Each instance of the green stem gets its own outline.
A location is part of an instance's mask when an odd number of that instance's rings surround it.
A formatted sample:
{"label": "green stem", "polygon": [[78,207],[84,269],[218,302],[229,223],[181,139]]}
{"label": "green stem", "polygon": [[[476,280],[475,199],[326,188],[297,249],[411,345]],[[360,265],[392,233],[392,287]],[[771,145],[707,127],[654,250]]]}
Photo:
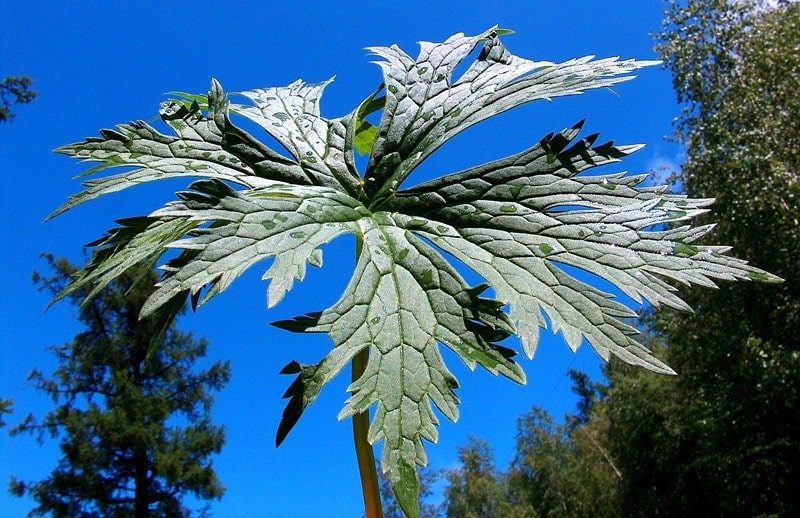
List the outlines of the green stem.
{"label": "green stem", "polygon": [[[353,425],[353,431],[356,453],[362,486],[366,518],[382,518],[382,512],[375,461],[372,447],[367,438],[369,426],[369,412],[362,412],[354,415],[352,419]],[[353,381],[359,378],[364,371],[368,360],[368,349],[364,349],[354,357],[352,364],[352,377]]]}
{"label": "green stem", "polygon": [[[354,441],[363,494],[366,518],[379,518],[383,516],[380,497],[375,460],[372,446],[367,439],[369,427],[369,412],[365,411],[354,415],[352,419]],[[369,349],[365,348],[354,357],[352,363],[352,380],[355,381],[361,377],[366,368],[369,356]],[[356,247],[356,258],[360,256],[363,244],[361,236],[357,236]]]}

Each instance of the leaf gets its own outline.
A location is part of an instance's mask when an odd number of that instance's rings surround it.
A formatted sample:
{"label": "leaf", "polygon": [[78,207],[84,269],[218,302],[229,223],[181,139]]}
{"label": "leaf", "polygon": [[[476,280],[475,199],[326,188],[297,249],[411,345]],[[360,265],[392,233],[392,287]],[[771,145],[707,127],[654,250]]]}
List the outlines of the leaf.
{"label": "leaf", "polygon": [[142,315],[146,316],[177,294],[186,290],[195,295],[207,285],[213,286],[202,299],[201,305],[223,290],[249,267],[270,257],[276,257],[263,279],[272,279],[268,291],[268,306],[273,306],[280,301],[296,279],[304,278],[306,261],[318,261],[317,247],[354,228],[352,223],[362,215],[358,202],[339,192],[323,187],[279,185],[239,193],[217,180],[195,182],[190,190],[179,194],[184,200],[171,203],[150,217],[214,223],[211,227],[196,227],[186,239],[174,241],[167,246],[185,251],[164,268],[170,273],[142,308]]}
{"label": "leaf", "polygon": [[[189,295],[195,308],[226,289],[247,267],[269,260],[267,306],[275,306],[311,266],[322,266],[322,246],[344,233],[355,234],[361,246],[354,274],[340,300],[330,308],[274,324],[286,330],[329,334],[334,348],[315,365],[288,364],[281,373],[296,376],[283,397],[289,400],[275,439],[279,445],[326,384],[362,351],[369,351],[365,372],[347,388],[351,395],[340,414],[340,419],[375,409],[368,440],[383,443],[382,465],[407,516],[417,516],[417,466],[427,463],[422,440],[437,441],[437,410],[450,420],[457,419],[456,381],[441,358],[440,346],[450,348],[471,370],[478,366],[522,384],[526,379],[511,350],[499,342],[516,333],[528,357],[533,357],[541,329],[548,324],[574,351],[586,340],[605,360],[612,356],[665,374],[673,371],[636,341],[637,330],[630,323],[635,311],[588,283],[602,278],[636,301],[688,310],[674,285],[696,284],[713,287],[717,280],[780,281],[776,277],[726,255],[727,247],[696,244],[713,226],[691,227],[684,222],[707,211],[712,199],[691,199],[643,184],[644,177],[619,173],[585,174],[590,168],[612,165],[642,147],[596,144],[597,134],[578,139],[583,123],[549,136],[521,153],[403,190],[402,183],[420,163],[446,141],[476,123],[524,103],[608,87],[631,78],[630,72],[655,62],[583,58],[560,63],[534,62],[511,55],[498,38],[511,32],[496,27],[476,36],[455,35],[441,43],[423,42],[415,60],[395,46],[368,49],[379,58],[385,82],[347,116],[327,120],[320,115],[320,97],[330,81],[314,84],[297,81],[287,86],[242,92],[249,104],[230,103],[216,80],[206,98],[179,92],[161,108],[161,118],[177,136],[164,136],[143,122],[131,123],[58,151],[97,163],[88,176],[122,165],[133,170],[87,181],[85,190],[68,201],[56,214],[87,200],[137,184],[170,177],[200,177],[174,201],[144,217],[127,219],[94,245],[96,253],[61,296],[90,288],[88,297],[135,264],[163,262],[164,277],[142,311],[168,319]],[[236,126],[230,117],[247,117],[285,148],[276,152]],[[487,283],[470,287],[449,260],[454,258],[477,272]],[[453,78],[453,70],[480,44],[483,50],[462,76]],[[363,180],[355,168],[354,152],[370,154]],[[381,109],[381,121],[376,127],[365,119]],[[481,295],[491,288],[497,300]]]}
{"label": "leaf", "polygon": [[364,155],[369,155],[371,152],[378,133],[377,127],[374,126],[366,120],[366,116],[379,110],[385,106],[385,97],[376,97],[381,89],[379,89],[363,102],[356,112],[355,123],[355,134],[353,142],[355,148],[358,153]]}
{"label": "leaf", "polygon": [[712,279],[746,279],[754,269],[743,261],[724,257],[716,247],[697,247],[698,254],[686,258],[684,240],[695,240],[710,230],[710,226],[689,231],[688,227],[657,231],[649,229],[668,222],[678,210],[682,220],[702,213],[711,200],[688,200],[683,197],[663,194],[663,189],[636,189],[643,177],[612,175],[577,176],[590,167],[611,163],[639,148],[608,145],[592,147],[596,135],[569,146],[581,128],[582,122],[520,154],[401,191],[387,207],[415,217],[403,223],[476,270],[495,288],[500,299],[508,302],[526,352],[531,358],[538,342],[538,331],[532,322],[543,328],[542,310],[552,322],[553,331],[561,331],[572,350],[576,350],[585,337],[605,360],[611,353],[630,363],[643,365],[659,372],[672,373],[668,367],[653,357],[631,337],[639,332],[618,319],[636,315],[605,294],[565,273],[560,265],[574,266],[612,282],[625,294],[640,302],[645,300],[657,306],[663,303],[679,309],[689,309],[660,278],[713,286]]}
{"label": "leaf", "polygon": [[316,84],[307,84],[299,80],[286,87],[261,89],[240,93],[253,102],[254,106],[233,105],[232,109],[237,113],[255,122],[284,146],[312,179],[315,184],[342,188],[350,194],[358,193],[360,186],[360,179],[353,165],[344,159],[345,152],[353,152],[346,145],[347,124],[351,116],[341,119],[327,120],[320,117],[319,102],[324,89],[332,80]]}
{"label": "leaf", "polygon": [[[377,62],[383,71],[386,88],[386,105],[366,174],[368,193],[379,203],[387,193],[395,191],[416,166],[446,141],[476,123],[530,101],[580,93],[586,90],[607,87],[631,79],[633,76],[619,76],[656,62],[610,59],[593,60],[591,56],[558,64],[531,61],[511,55],[499,40],[496,27],[472,38],[458,33],[441,44],[422,42],[420,55],[415,60],[397,47],[375,47],[367,49],[384,61]],[[455,69],[482,41],[485,45],[479,57],[459,79],[451,76]]]}
{"label": "leaf", "polygon": [[345,418],[377,405],[377,411],[369,432],[369,442],[384,441],[382,468],[394,484],[401,483],[414,473],[413,466],[427,464],[421,438],[436,442],[438,421],[431,408],[431,403],[449,419],[455,421],[458,415],[454,390],[458,384],[443,362],[436,342],[441,342],[459,354],[471,369],[478,362],[494,374],[499,373],[524,384],[524,374],[510,358],[511,353],[493,343],[508,336],[514,329],[500,316],[499,307],[481,303],[454,269],[423,242],[395,224],[393,219],[372,217],[359,220],[364,245],[353,277],[341,300],[322,314],[309,315],[302,324],[298,321],[276,324],[294,330],[329,333],[336,347],[319,365],[303,368],[295,384],[304,386],[303,407],[313,402],[319,389],[341,370],[365,346],[371,351],[364,375],[350,386],[351,397],[338,417]]}
{"label": "leaf", "polygon": [[[146,182],[183,176],[214,178],[228,181],[250,188],[268,185],[273,181],[307,181],[306,176],[298,166],[233,127],[227,116],[227,102],[219,84],[214,80],[208,98],[209,112],[206,118],[197,111],[180,110],[186,106],[172,102],[162,104],[160,112],[162,120],[178,133],[179,137],[165,136],[143,121],[118,126],[116,130],[101,130],[101,138],[90,138],[82,142],[58,148],[56,152],[101,164],[81,175],[93,175],[111,168],[129,166],[139,168],[124,173],[84,182],[87,189],[73,197],[49,216],[51,218],[81,203]],[[237,140],[245,140],[248,144],[244,153],[238,145],[224,145]]]}
{"label": "leaf", "polygon": [[[89,263],[75,274],[73,282],[56,296],[51,304],[85,288],[91,287],[82,304],[85,304],[99,293],[112,281],[136,265],[147,264],[152,268],[164,253],[167,245],[178,239],[197,226],[196,222],[189,221],[185,218],[176,218],[165,220],[154,218],[133,218],[119,221],[120,227],[110,231],[107,236],[91,244],[95,251]],[[143,273],[148,271],[142,268]]]}
{"label": "leaf", "polygon": [[366,121],[362,121],[356,130],[356,136],[354,140],[354,147],[359,154],[365,155],[369,154],[374,144],[374,142],[377,136],[377,128]]}

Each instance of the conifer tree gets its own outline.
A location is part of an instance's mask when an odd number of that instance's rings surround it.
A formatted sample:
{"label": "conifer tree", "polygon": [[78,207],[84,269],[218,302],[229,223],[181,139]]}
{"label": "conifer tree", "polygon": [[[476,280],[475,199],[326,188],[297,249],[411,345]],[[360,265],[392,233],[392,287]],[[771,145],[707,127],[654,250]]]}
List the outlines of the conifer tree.
{"label": "conifer tree", "polygon": [[37,96],[37,92],[32,89],[33,80],[26,76],[7,76],[0,84],[0,122],[6,122],[12,120],[16,114],[12,112],[11,106],[18,104],[27,104],[34,100]]}
{"label": "conifer tree", "polygon": [[[222,388],[230,378],[228,362],[217,362],[200,372],[193,365],[206,353],[207,341],[179,331],[172,322],[161,335],[157,318],[139,319],[140,307],[153,290],[157,275],[146,267],[135,267],[84,302],[90,288],[69,295],[68,300],[79,308],[78,318],[86,327],[71,342],[51,348],[59,363],[51,378],[36,370],[30,375],[38,389],[51,396],[57,406],[40,421],[29,415],[12,433],[30,432],[59,439],[62,456],[49,477],[37,482],[11,481],[11,492],[17,496],[28,495],[38,503],[31,515],[78,516],[185,516],[182,498],[189,493],[200,501],[219,498],[224,492],[209,458],[221,450],[224,440],[223,427],[213,425],[210,418],[211,392]],[[50,277],[34,274],[34,281],[43,290],[57,295],[71,281],[76,269],[65,260],[47,257],[54,273]],[[164,336],[154,343],[153,337]]]}

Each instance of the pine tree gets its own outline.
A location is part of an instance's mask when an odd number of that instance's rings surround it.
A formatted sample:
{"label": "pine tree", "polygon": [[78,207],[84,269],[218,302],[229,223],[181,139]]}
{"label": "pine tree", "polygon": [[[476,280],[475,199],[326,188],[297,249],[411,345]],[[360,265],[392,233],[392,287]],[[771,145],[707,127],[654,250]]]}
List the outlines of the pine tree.
{"label": "pine tree", "polygon": [[[135,267],[83,304],[87,292],[70,293],[68,300],[79,308],[78,318],[86,328],[67,344],[51,347],[60,365],[50,378],[35,370],[30,376],[40,390],[51,396],[57,406],[40,421],[29,415],[12,433],[30,432],[59,439],[62,455],[57,466],[46,479],[36,482],[11,481],[11,492],[17,496],[28,495],[38,503],[31,515],[78,516],[182,516],[186,511],[180,499],[191,492],[199,501],[219,498],[224,492],[208,458],[221,450],[224,440],[223,428],[212,424],[209,413],[212,400],[210,392],[222,388],[229,380],[229,364],[218,362],[200,373],[192,366],[206,353],[207,343],[169,326],[159,343],[151,350],[152,336],[160,336],[156,319],[139,320],[140,308],[154,288],[155,273],[144,267]],[[57,295],[71,280],[76,269],[65,260],[47,257],[54,273],[49,277],[34,274],[34,281],[43,290]]]}
{"label": "pine tree", "polygon": [[27,104],[34,100],[37,96],[37,92],[32,89],[33,80],[26,76],[7,76],[0,84],[0,122],[6,122],[12,120],[16,115],[11,110],[11,106],[17,104]]}

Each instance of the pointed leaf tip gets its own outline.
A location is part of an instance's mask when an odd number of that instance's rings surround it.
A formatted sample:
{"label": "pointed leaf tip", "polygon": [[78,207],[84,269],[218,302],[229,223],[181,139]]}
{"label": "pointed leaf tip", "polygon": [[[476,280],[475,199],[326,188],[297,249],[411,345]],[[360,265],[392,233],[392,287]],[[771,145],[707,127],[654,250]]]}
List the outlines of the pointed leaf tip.
{"label": "pointed leaf tip", "polygon": [[515,34],[515,31],[510,29],[502,28],[495,28],[493,32],[498,36],[512,35]]}
{"label": "pointed leaf tip", "polygon": [[281,375],[288,375],[297,374],[301,372],[302,368],[300,364],[296,361],[293,360],[285,366],[283,368],[279,373]]}
{"label": "pointed leaf tip", "polygon": [[297,394],[289,394],[285,397],[292,397],[285,408],[280,421],[276,434],[275,443],[277,449],[284,441],[301,416],[303,411],[302,396]]}
{"label": "pointed leaf tip", "polygon": [[783,278],[767,272],[758,269],[754,269],[748,273],[748,278],[753,281],[772,284],[779,284],[785,282]]}
{"label": "pointed leaf tip", "polygon": [[398,503],[405,514],[409,518],[418,518],[419,514],[419,483],[417,473],[414,466],[410,466],[401,460],[398,464],[399,470],[399,475],[398,480],[392,482],[392,488]]}
{"label": "pointed leaf tip", "polygon": [[316,326],[322,313],[320,312],[312,312],[305,315],[298,316],[291,319],[276,321],[271,323],[272,326],[282,329],[295,332],[304,332],[310,327]]}

